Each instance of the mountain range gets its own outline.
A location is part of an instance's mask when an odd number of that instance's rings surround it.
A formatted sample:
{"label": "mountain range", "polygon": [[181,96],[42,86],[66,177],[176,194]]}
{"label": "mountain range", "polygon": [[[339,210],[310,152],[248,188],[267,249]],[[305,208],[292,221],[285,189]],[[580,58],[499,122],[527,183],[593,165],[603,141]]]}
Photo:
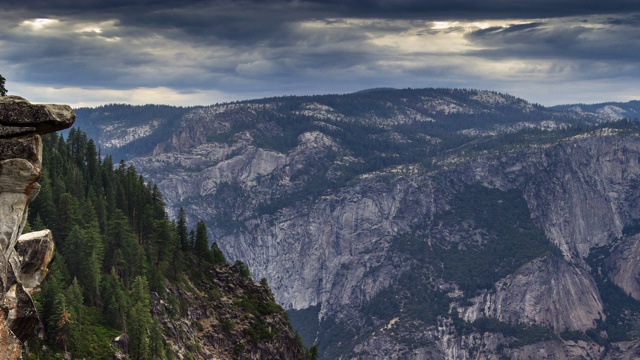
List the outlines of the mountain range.
{"label": "mountain range", "polygon": [[493,91],[462,89],[382,89],[340,95],[290,96],[186,108],[154,105],[140,106],[118,105],[76,109],[76,125],[97,141],[101,152],[130,163],[162,192],[170,215],[184,207],[192,225],[201,218],[228,259],[245,261],[255,279],[266,278],[278,303],[283,306],[307,345],[318,344],[320,358],[400,359],[535,358],[629,358],[639,353],[640,290],[637,241],[640,231],[640,128],[637,123],[638,102],[546,107]]}

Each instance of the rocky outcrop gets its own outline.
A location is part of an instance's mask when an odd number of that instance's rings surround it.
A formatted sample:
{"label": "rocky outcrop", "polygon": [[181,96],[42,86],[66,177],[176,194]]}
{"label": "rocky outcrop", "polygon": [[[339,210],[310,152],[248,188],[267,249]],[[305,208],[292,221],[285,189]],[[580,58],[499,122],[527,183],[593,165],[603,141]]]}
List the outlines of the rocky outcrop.
{"label": "rocky outcrop", "polygon": [[40,177],[42,144],[38,135],[70,127],[76,118],[70,106],[58,105],[36,105],[16,96],[0,97],[0,343],[0,359],[16,359],[20,357],[21,345],[34,331],[39,322],[31,295],[38,291],[39,284],[47,273],[47,267],[53,256],[53,239],[49,230],[21,235],[27,219],[28,205],[38,193],[40,187],[37,182]]}
{"label": "rocky outcrop", "polygon": [[32,104],[23,98],[16,96],[4,96],[0,100],[0,137],[7,138],[25,135],[43,134],[62,130],[71,126],[75,120],[75,115],[72,109],[68,105],[45,104]]}

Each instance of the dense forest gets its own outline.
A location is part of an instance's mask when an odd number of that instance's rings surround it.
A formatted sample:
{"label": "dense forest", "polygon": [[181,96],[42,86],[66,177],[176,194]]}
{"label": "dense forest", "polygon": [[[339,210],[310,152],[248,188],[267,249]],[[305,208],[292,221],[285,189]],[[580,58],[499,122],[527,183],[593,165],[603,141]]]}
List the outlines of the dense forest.
{"label": "dense forest", "polygon": [[[133,359],[174,359],[174,354],[163,339],[161,325],[151,314],[152,296],[164,298],[167,284],[189,282],[188,277],[203,277],[200,273],[211,267],[228,266],[222,253],[214,242],[210,248],[205,225],[202,221],[189,231],[184,210],[175,221],[168,218],[162,196],[157,187],[144,181],[134,168],[121,162],[116,166],[110,156],[101,157],[93,140],[88,139],[85,133],[72,128],[66,140],[62,135],[52,134],[43,137],[43,170],[40,193],[31,205],[27,230],[52,229],[56,244],[56,255],[40,293],[35,298],[44,328],[44,339],[32,338],[28,358],[43,359],[59,359],[65,351],[75,358],[111,359],[116,351],[127,353]],[[112,340],[122,334],[126,334],[126,345],[122,349],[112,346]],[[238,274],[250,280],[248,269],[239,262],[231,269],[239,269]],[[272,312],[283,312],[279,306],[271,304]]]}

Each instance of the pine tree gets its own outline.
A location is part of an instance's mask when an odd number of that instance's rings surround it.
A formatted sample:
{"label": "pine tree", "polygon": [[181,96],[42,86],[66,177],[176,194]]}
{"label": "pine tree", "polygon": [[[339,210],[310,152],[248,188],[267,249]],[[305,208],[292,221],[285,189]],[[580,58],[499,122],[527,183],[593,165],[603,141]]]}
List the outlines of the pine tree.
{"label": "pine tree", "polygon": [[176,229],[182,251],[186,252],[190,250],[188,238],[188,234],[186,214],[184,208],[180,207],[178,214]]}
{"label": "pine tree", "polygon": [[102,172],[98,171],[100,164],[100,160],[98,157],[97,150],[94,143],[93,138],[87,141],[86,149],[84,152],[84,160],[86,164],[86,170],[89,181],[88,185],[94,188],[100,184],[101,180],[101,173]]}
{"label": "pine tree", "polygon": [[216,242],[213,242],[211,246],[211,255],[213,264],[224,264],[226,263],[226,259],[224,255],[218,246]]}
{"label": "pine tree", "polygon": [[114,268],[112,268],[111,272],[103,277],[102,288],[101,292],[103,299],[103,312],[108,323],[116,329],[124,329],[125,321],[125,316],[129,307],[128,303],[129,301],[127,296],[122,289],[123,286]]}
{"label": "pine tree", "polygon": [[6,96],[7,92],[5,85],[6,80],[0,73],[0,96]]}
{"label": "pine tree", "polygon": [[88,299],[91,304],[97,304],[99,296],[99,288],[102,275],[102,267],[103,263],[104,249],[97,222],[96,222],[83,231],[84,239],[82,246],[79,249],[82,257],[81,266],[82,272],[77,275],[81,281]]}
{"label": "pine tree", "polygon": [[129,353],[133,359],[140,360],[151,358],[150,345],[150,329],[153,323],[149,310],[150,305],[149,292],[149,287],[146,278],[137,276],[133,283],[130,294],[131,300],[131,307],[129,310],[127,318],[127,328],[129,339]]}
{"label": "pine tree", "polygon": [[56,252],[55,260],[51,263],[49,273],[46,279],[41,286],[41,291],[39,295],[40,310],[45,328],[47,329],[47,333],[54,334],[57,320],[56,307],[55,303],[58,296],[62,294],[68,282],[69,277],[64,257],[60,254]]}
{"label": "pine tree", "polygon": [[66,301],[64,295],[60,294],[56,297],[56,320],[55,324],[56,338],[66,352],[68,349],[69,341],[71,337],[71,323],[72,325],[71,313],[67,309]]}
{"label": "pine tree", "polygon": [[211,263],[211,259],[208,241],[207,231],[205,223],[202,220],[197,223],[195,241],[194,249],[195,255],[200,259]]}
{"label": "pine tree", "polygon": [[81,217],[79,209],[79,203],[76,197],[69,193],[63,193],[60,197],[57,203],[57,214],[64,214],[64,218],[56,222],[56,226],[51,230],[56,234],[56,238],[60,240],[65,239],[69,236],[73,227],[81,223]]}
{"label": "pine tree", "polygon": [[34,218],[39,218],[42,223],[43,227],[36,230],[40,230],[50,228],[55,228],[57,223],[56,207],[54,203],[50,180],[48,172],[44,171],[39,181],[41,189],[36,198],[31,203],[29,207],[30,217],[32,225],[35,225]]}

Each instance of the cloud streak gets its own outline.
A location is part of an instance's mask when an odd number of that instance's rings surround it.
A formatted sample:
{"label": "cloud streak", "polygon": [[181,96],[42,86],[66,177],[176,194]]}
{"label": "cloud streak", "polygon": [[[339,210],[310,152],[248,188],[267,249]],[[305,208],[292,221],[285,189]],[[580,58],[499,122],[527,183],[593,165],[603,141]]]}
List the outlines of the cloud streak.
{"label": "cloud streak", "polygon": [[[295,94],[340,93],[381,86],[410,87],[447,86],[486,88],[510,92],[533,101],[551,104],[562,98],[575,102],[614,100],[640,96],[640,58],[640,40],[636,39],[640,21],[640,5],[637,1],[541,0],[521,2],[452,0],[422,1],[405,0],[391,1],[120,1],[92,0],[88,1],[53,0],[49,1],[5,1],[0,7],[0,71],[8,80],[7,86],[12,93],[22,90],[30,99],[83,104],[118,102],[159,102],[189,105],[273,95]],[[580,98],[580,93],[552,94],[544,89],[569,88],[567,82],[602,88],[600,92],[584,92],[588,98]],[[628,93],[622,93],[613,85],[601,86],[605,82],[625,86]]]}

